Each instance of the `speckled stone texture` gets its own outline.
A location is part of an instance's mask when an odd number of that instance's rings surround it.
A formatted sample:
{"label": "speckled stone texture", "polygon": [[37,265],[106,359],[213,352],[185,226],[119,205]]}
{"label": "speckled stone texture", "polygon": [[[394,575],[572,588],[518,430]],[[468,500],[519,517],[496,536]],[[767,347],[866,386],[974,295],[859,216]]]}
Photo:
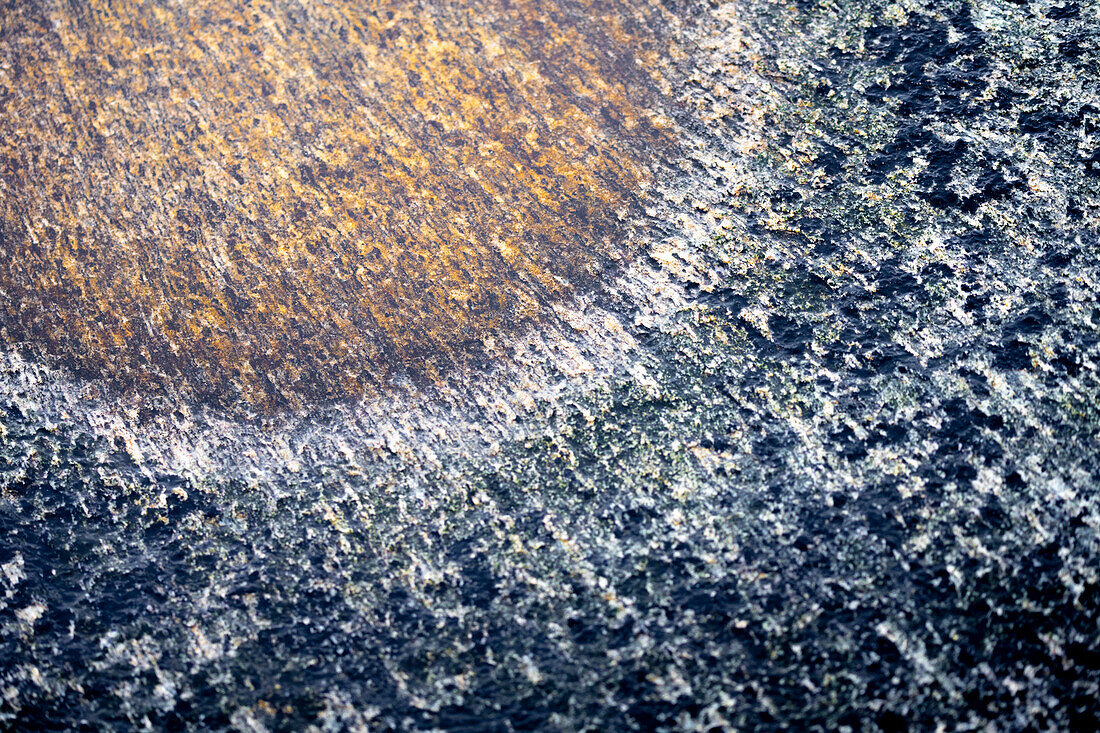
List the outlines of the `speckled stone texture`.
{"label": "speckled stone texture", "polygon": [[674,7],[677,54],[663,64],[679,153],[645,196],[644,253],[610,277],[599,295],[563,301],[560,325],[497,338],[509,366],[459,369],[435,387],[396,382],[382,395],[242,424],[212,408],[111,389],[32,359],[9,343],[0,370],[0,718],[11,729],[320,730],[1095,730],[1100,724],[1100,288],[1100,8],[1095,3],[975,1],[771,3],[747,1]]}
{"label": "speckled stone texture", "polygon": [[83,375],[105,376],[117,385],[261,412],[377,391],[397,369],[427,380],[481,353],[480,343],[499,331],[551,320],[550,302],[592,288],[638,246],[628,227],[652,168],[671,144],[667,120],[657,105],[670,14],[647,0],[387,3],[206,0],[52,2],[6,2],[0,44],[0,168],[5,186],[0,211],[0,240],[10,256],[0,261],[0,313],[9,341],[35,344],[34,356],[59,356]]}

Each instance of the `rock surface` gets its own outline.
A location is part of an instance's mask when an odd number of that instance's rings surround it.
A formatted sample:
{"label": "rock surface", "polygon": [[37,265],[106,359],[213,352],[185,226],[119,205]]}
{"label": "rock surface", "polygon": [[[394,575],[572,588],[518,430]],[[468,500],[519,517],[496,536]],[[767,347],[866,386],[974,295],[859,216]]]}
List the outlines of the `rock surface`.
{"label": "rock surface", "polygon": [[113,387],[31,359],[10,338],[0,377],[0,718],[10,728],[222,730],[906,730],[1094,730],[1100,723],[1100,376],[1100,31],[1096,4],[989,0],[804,2],[786,6],[748,1],[672,8],[674,47],[659,68],[676,139],[675,167],[656,167],[641,218],[642,256],[624,263],[601,288],[559,300],[554,322],[496,334],[486,363],[457,369],[429,384],[393,379],[382,394],[241,422],[215,408]]}
{"label": "rock surface", "polygon": [[9,256],[0,265],[4,324],[11,340],[36,344],[33,354],[59,356],[83,375],[104,376],[119,385],[260,411],[374,392],[398,369],[428,379],[470,359],[486,336],[553,317],[547,303],[596,286],[602,275],[637,248],[627,230],[640,193],[671,137],[656,102],[665,15],[644,2],[393,3],[376,9],[360,2],[135,2],[15,3],[4,14],[0,163],[5,183],[0,233]]}

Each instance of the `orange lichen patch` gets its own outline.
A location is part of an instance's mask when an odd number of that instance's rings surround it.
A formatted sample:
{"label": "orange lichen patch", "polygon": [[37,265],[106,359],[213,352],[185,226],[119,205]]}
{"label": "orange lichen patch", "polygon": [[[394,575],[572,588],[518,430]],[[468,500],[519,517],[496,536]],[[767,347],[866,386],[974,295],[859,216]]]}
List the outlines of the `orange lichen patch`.
{"label": "orange lichen patch", "polygon": [[431,376],[473,353],[480,339],[503,328],[539,320],[549,302],[593,286],[624,255],[623,228],[656,153],[668,144],[668,125],[655,110],[656,71],[637,59],[659,57],[662,11],[645,0],[480,0],[441,2],[175,0],[61,0],[0,9],[0,323],[5,339],[61,358],[74,368],[131,387],[175,390],[186,397],[264,409],[373,391],[397,368]]}

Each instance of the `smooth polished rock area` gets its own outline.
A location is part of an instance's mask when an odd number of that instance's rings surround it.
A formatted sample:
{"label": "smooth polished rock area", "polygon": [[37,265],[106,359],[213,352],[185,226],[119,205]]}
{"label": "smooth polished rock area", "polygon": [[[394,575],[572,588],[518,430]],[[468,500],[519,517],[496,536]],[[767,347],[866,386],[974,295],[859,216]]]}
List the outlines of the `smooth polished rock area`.
{"label": "smooth polished rock area", "polygon": [[[75,370],[60,343],[23,330],[5,288],[0,383],[0,725],[19,730],[859,730],[1095,730],[1100,723],[1100,8],[1095,3],[999,0],[743,2],[666,4],[666,28],[630,31],[632,39],[665,38],[641,66],[660,70],[652,96],[637,97],[638,116],[660,115],[673,142],[649,159],[625,139],[592,130],[603,159],[647,170],[645,187],[624,173],[613,190],[637,198],[637,212],[599,243],[635,240],[597,286],[569,287],[544,306],[555,317],[492,331],[483,355],[420,381],[398,368],[359,398],[304,400],[245,419],[220,406]],[[0,48],[11,49],[12,19],[46,5],[7,2],[0,10]],[[2,160],[5,217],[43,191],[23,192]],[[134,13],[178,12],[183,3],[136,4]],[[0,126],[15,125],[10,94],[0,104]],[[6,85],[13,75],[9,54],[0,58]]]}

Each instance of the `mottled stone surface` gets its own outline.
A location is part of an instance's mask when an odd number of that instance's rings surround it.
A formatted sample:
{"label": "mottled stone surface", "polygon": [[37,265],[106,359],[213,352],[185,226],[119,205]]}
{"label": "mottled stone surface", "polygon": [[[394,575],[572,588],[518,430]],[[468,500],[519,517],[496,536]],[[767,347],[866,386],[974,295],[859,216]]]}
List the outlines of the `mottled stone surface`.
{"label": "mottled stone surface", "polygon": [[0,264],[1,319],[9,342],[22,341],[38,356],[53,355],[88,376],[107,376],[117,384],[261,410],[376,391],[399,369],[426,379],[468,360],[493,333],[553,317],[547,304],[589,289],[636,248],[625,223],[637,214],[638,194],[671,138],[657,98],[668,18],[648,2],[446,3],[144,2],[14,2],[4,8],[0,61],[0,169],[4,182],[0,231],[8,256]]}
{"label": "mottled stone surface", "polygon": [[502,368],[458,369],[436,386],[395,385],[386,395],[241,425],[217,410],[128,394],[112,399],[91,382],[7,351],[0,366],[0,718],[10,728],[222,730],[1092,730],[1100,726],[1100,236],[1100,9],[1093,3],[966,0],[776,4],[748,1],[676,8],[691,24],[668,29],[685,55],[664,67],[676,120],[676,168],[655,174],[646,207],[644,256],[624,265],[598,298],[580,297],[550,325],[498,337]]}

